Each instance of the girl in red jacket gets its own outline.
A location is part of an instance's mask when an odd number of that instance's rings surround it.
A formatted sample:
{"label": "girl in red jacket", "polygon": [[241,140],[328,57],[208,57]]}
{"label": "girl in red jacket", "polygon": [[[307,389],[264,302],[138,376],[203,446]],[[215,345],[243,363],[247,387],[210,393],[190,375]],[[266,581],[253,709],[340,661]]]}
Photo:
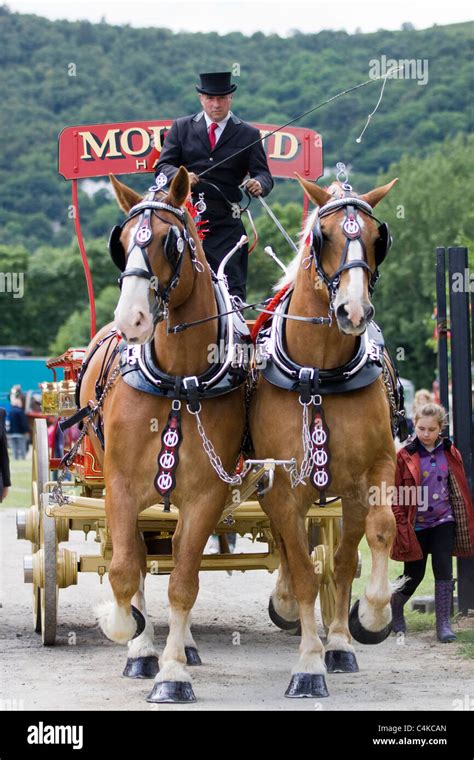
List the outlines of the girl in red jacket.
{"label": "girl in red jacket", "polygon": [[391,554],[392,559],[404,562],[404,574],[407,578],[403,586],[392,595],[393,630],[398,633],[406,630],[403,608],[424,577],[428,553],[432,555],[432,565],[435,582],[435,604],[437,637],[440,642],[452,642],[456,637],[451,628],[449,619],[454,583],[452,575],[452,556],[474,556],[474,510],[460,454],[449,438],[443,438],[440,434],[446,423],[446,412],[442,406],[429,403],[418,408],[414,417],[415,437],[397,453],[396,498],[392,508],[397,522],[397,531]]}

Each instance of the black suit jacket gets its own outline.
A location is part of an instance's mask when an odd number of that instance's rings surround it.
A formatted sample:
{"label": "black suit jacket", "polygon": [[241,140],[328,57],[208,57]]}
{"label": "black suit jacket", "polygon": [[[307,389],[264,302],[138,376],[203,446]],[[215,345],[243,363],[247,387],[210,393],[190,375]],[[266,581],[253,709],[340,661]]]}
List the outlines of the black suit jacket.
{"label": "black suit jacket", "polygon": [[[247,174],[261,183],[264,196],[270,192],[274,184],[269,169],[265,153],[261,142],[251,145],[261,137],[258,129],[242,121],[232,113],[213,151],[210,147],[204,111],[192,116],[183,117],[176,120],[167,134],[156,170],[156,174],[163,172],[170,182],[181,164],[191,172],[198,174],[227,158],[224,163],[206,174],[204,178],[218,186],[230,202],[240,202],[242,195],[238,187]],[[193,196],[204,191],[206,199],[221,199],[209,186],[199,183],[193,187]],[[242,148],[247,148],[236,156],[229,158]]]}
{"label": "black suit jacket", "polygon": [[7,445],[7,440],[5,424],[6,413],[5,409],[0,409],[0,500],[1,502],[4,488],[11,486],[10,474],[9,459]]}

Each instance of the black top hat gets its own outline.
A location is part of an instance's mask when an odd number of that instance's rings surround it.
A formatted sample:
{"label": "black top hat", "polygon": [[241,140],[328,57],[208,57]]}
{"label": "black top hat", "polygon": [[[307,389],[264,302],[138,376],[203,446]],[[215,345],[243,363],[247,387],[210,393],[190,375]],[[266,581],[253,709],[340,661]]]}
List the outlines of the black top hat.
{"label": "black top hat", "polygon": [[201,87],[196,86],[196,90],[201,94],[214,95],[226,95],[234,92],[237,88],[237,84],[231,84],[231,72],[220,72],[216,73],[200,73]]}

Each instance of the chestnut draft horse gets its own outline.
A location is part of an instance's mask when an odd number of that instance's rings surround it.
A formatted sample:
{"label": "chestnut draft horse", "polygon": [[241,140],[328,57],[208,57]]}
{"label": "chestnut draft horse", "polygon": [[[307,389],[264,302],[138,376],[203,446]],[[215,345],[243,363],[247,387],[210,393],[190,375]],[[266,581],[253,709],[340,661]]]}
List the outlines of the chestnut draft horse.
{"label": "chestnut draft horse", "polygon": [[[391,630],[390,585],[388,579],[388,558],[396,528],[390,502],[384,498],[394,484],[396,455],[392,436],[390,402],[379,368],[374,375],[374,363],[362,364],[369,358],[367,333],[374,311],[369,297],[378,276],[377,268],[390,246],[388,228],[373,217],[372,210],[389,192],[396,180],[358,197],[349,185],[332,184],[332,194],[299,177],[300,182],[310,199],[319,206],[308,218],[299,251],[279,285],[289,287],[273,318],[272,331],[261,344],[266,365],[253,397],[250,414],[250,428],[256,458],[296,459],[293,473],[277,468],[273,488],[260,501],[269,518],[281,555],[281,564],[269,607],[271,619],[284,630],[301,627],[300,653],[286,697],[320,697],[328,695],[324,677],[327,670],[337,673],[358,670],[350,633],[362,643],[376,643],[387,637]],[[326,481],[325,495],[343,498],[343,537],[335,557],[337,593],[335,616],[329,629],[325,653],[315,625],[315,602],[321,581],[309,556],[305,516]],[[316,468],[309,419],[315,403],[325,417],[329,446],[320,456],[330,455],[329,471],[322,469],[314,486],[309,473]],[[360,602],[355,603],[348,621],[351,587],[358,561],[357,547],[365,531],[372,556],[372,573]],[[343,369],[348,369],[347,393],[343,387]],[[338,390],[331,394],[331,381]],[[319,414],[316,427],[322,427]]]}
{"label": "chestnut draft horse", "polygon": [[[174,567],[169,580],[169,633],[158,670],[157,654],[153,642],[153,627],[146,614],[144,584],[147,567],[147,549],[137,522],[141,511],[163,500],[155,488],[163,432],[173,403],[173,383],[167,398],[132,388],[120,373],[105,398],[102,415],[105,451],[94,431],[90,436],[105,479],[105,509],[114,551],[108,574],[115,599],[96,610],[100,625],[107,638],[128,646],[128,659],[124,675],[141,678],[157,676],[148,702],[189,702],[195,700],[186,664],[200,664],[190,629],[190,613],[198,593],[198,573],[205,544],[220,519],[230,486],[216,473],[204,448],[194,417],[184,399],[181,414],[181,442],[172,501],[179,510],[179,518],[173,538]],[[97,347],[97,343],[115,327],[121,335],[127,357],[148,347],[150,361],[154,361],[164,379],[175,383],[175,390],[183,389],[183,380],[208,376],[210,348],[218,343],[218,319],[207,320],[189,330],[173,333],[167,328],[216,316],[220,311],[211,275],[194,222],[184,206],[190,191],[189,175],[184,167],[179,168],[167,193],[142,197],[111,176],[118,204],[129,216],[125,223],[111,234],[110,253],[121,270],[121,293],[115,313],[115,322],[104,327],[89,344],[80,391],[81,407],[96,397],[96,381],[103,388],[102,371],[110,356],[110,338]],[[224,470],[233,472],[240,453],[246,419],[243,383],[230,392],[210,398],[200,398],[199,419],[212,444]],[[109,379],[120,361],[117,355],[109,367]]]}

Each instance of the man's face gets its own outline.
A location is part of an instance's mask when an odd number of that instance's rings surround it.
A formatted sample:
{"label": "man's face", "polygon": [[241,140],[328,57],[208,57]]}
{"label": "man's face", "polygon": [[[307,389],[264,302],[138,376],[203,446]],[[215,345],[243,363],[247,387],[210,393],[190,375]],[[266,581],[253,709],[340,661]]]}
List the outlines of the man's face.
{"label": "man's face", "polygon": [[199,94],[200,101],[204,111],[212,121],[218,122],[226,118],[231,106],[232,98],[232,94],[224,95],[214,95],[214,96],[203,94]]}

